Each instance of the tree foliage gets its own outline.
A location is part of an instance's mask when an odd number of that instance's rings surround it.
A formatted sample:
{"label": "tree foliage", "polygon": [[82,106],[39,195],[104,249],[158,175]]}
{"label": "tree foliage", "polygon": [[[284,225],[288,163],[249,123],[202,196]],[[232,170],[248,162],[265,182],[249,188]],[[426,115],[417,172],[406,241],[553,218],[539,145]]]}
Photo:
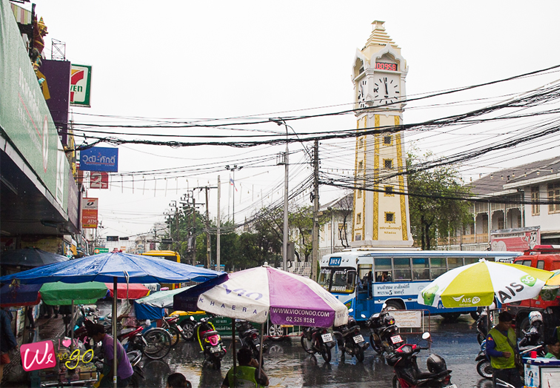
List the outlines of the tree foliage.
{"label": "tree foliage", "polygon": [[430,160],[434,156],[430,151],[421,156],[415,155],[416,149],[407,154],[409,205],[412,232],[417,242],[424,249],[429,250],[437,245],[437,237],[452,236],[465,225],[472,221],[468,202],[455,199],[459,197],[469,197],[470,189],[464,186],[456,166],[442,166],[423,171],[417,171],[414,167]]}

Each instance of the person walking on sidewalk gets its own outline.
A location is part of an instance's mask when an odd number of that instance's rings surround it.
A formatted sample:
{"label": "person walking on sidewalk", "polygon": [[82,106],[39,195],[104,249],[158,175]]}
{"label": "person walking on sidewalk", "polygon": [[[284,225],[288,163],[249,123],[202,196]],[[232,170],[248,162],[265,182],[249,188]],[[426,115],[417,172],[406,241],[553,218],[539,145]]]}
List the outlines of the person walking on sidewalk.
{"label": "person walking on sidewalk", "polygon": [[16,349],[18,345],[15,337],[12,331],[11,326],[11,316],[7,312],[0,308],[0,384],[2,383],[4,367],[11,362],[9,355],[9,351]]}

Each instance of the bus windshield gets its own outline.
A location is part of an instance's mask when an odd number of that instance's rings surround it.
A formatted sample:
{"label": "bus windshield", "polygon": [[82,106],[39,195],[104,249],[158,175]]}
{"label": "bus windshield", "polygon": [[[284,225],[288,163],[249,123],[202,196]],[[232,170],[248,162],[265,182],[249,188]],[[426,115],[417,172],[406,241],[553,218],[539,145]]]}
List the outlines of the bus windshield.
{"label": "bus windshield", "polygon": [[356,270],[352,268],[322,268],[319,278],[319,284],[331,292],[346,293],[350,293],[354,292],[356,284]]}

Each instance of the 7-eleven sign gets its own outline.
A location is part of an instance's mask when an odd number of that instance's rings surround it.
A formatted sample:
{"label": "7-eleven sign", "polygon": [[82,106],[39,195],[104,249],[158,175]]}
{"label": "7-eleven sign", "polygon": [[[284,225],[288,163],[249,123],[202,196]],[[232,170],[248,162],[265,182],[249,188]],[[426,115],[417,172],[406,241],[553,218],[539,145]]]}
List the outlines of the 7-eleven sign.
{"label": "7-eleven sign", "polygon": [[91,79],[92,67],[90,66],[72,64],[71,70],[70,89],[70,104],[79,106],[90,107],[91,83]]}

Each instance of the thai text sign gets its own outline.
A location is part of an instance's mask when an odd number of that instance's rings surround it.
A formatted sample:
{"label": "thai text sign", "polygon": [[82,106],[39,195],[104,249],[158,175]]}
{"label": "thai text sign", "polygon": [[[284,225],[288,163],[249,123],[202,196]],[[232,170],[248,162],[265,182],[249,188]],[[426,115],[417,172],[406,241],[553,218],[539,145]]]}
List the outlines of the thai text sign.
{"label": "thai text sign", "polygon": [[94,147],[80,151],[80,170],[85,171],[93,171],[118,172],[118,148],[100,147]]}
{"label": "thai text sign", "polygon": [[520,228],[496,230],[492,230],[490,234],[491,240],[491,251],[522,251],[534,248],[534,246],[539,245],[541,241],[540,231],[540,227],[528,227],[526,228]]}
{"label": "thai text sign", "polygon": [[403,328],[415,328],[422,327],[422,311],[415,311],[411,310],[409,311],[391,311],[391,315],[393,316],[398,327]]}
{"label": "thai text sign", "polygon": [[91,83],[91,79],[92,67],[83,65],[72,64],[71,70],[70,89],[70,104],[84,107],[90,107]]}
{"label": "thai text sign", "polygon": [[82,228],[96,228],[98,223],[98,198],[83,198],[82,215]]}
{"label": "thai text sign", "polygon": [[93,189],[108,189],[109,180],[107,172],[96,171],[92,171],[90,174],[90,188]]}

